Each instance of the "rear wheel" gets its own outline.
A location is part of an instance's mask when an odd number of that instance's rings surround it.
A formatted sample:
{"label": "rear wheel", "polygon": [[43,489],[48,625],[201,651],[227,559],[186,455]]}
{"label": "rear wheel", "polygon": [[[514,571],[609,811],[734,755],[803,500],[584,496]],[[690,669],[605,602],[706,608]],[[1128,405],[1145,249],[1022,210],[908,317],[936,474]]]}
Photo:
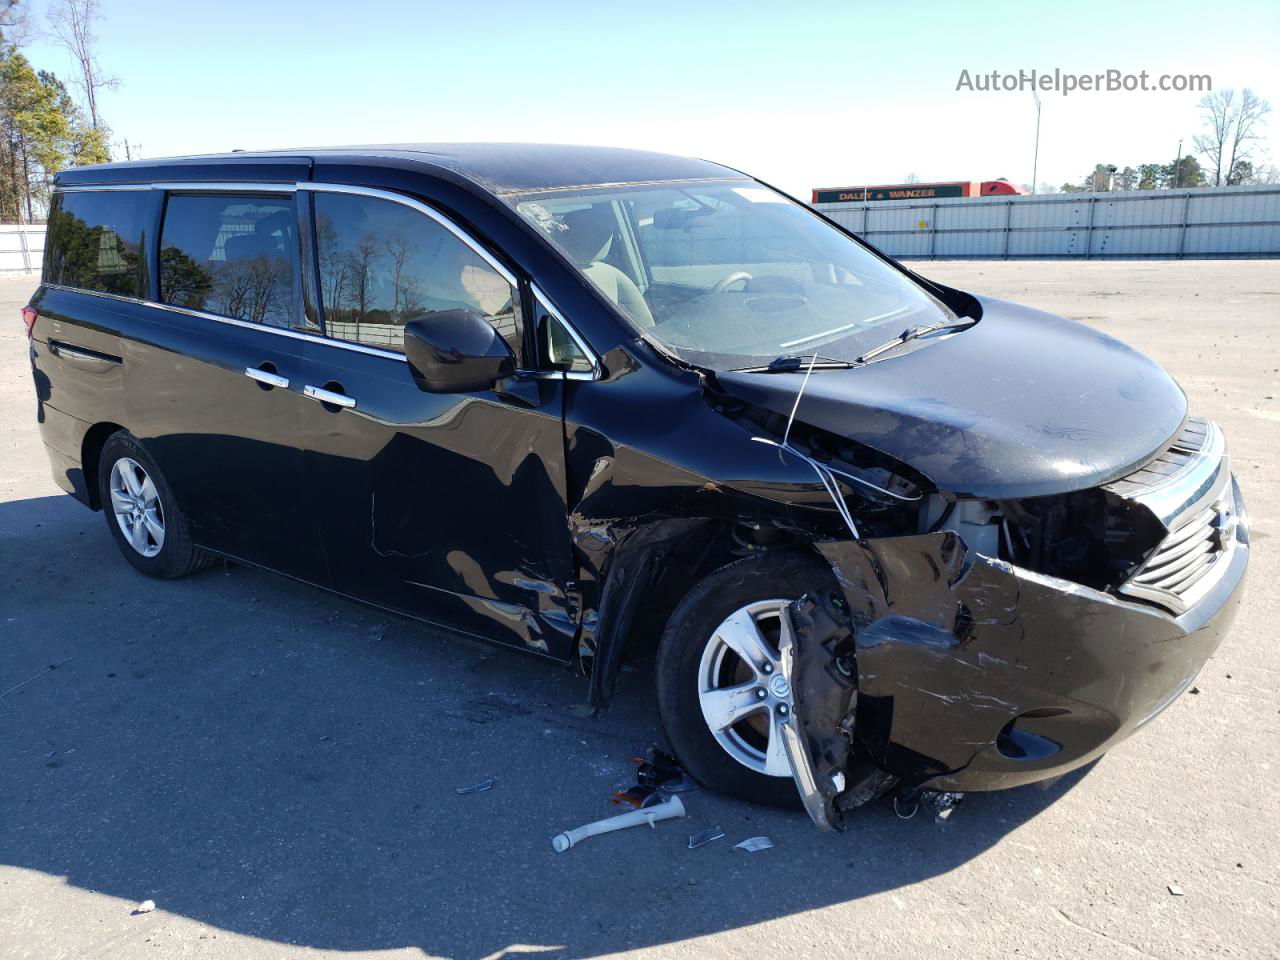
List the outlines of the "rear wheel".
{"label": "rear wheel", "polygon": [[786,682],[778,668],[780,623],[789,603],[806,593],[835,587],[830,568],[805,554],[783,552],[747,557],[716,570],[694,586],[674,611],[660,643],[656,665],[659,709],[667,737],[686,769],[705,786],[749,800],[781,806],[796,806],[798,797],[777,724],[777,708],[790,697]]}
{"label": "rear wheel", "polygon": [[142,574],[163,579],[170,579],[186,575],[207,565],[211,558],[192,543],[186,518],[179,508],[170,488],[152,459],[131,434],[121,430],[109,437],[103,447],[98,469],[99,497],[110,530],[126,560]]}

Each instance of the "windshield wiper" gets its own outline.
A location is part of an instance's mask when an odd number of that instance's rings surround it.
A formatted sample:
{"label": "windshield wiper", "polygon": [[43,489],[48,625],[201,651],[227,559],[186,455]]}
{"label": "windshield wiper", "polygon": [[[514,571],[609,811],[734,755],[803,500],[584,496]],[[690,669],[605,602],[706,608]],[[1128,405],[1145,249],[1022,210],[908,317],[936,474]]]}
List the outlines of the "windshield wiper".
{"label": "windshield wiper", "polygon": [[945,330],[966,328],[976,323],[976,319],[968,318],[958,318],[925,325],[918,325],[908,328],[896,337],[869,350],[857,358],[859,364],[868,362],[874,358],[909,341],[923,337],[933,333]]}
{"label": "windshield wiper", "polygon": [[831,369],[849,369],[860,365],[859,361],[840,360],[820,356],[816,358],[812,354],[804,356],[784,355],[777,357],[766,366],[738,368],[733,372],[774,373],[790,373],[810,369],[811,363],[814,370]]}

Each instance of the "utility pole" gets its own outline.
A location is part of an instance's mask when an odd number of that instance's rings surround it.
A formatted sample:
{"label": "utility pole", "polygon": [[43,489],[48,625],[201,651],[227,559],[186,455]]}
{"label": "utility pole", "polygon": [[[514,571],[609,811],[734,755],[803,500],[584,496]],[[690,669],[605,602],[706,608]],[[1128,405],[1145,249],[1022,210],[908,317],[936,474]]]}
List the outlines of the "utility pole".
{"label": "utility pole", "polygon": [[1172,188],[1176,190],[1180,183],[1180,171],[1181,149],[1183,141],[1180,139],[1178,143],[1177,156],[1175,160],[1175,181]]}
{"label": "utility pole", "polygon": [[1037,92],[1033,89],[1032,91],[1036,109],[1035,148],[1034,146],[1032,189],[1032,195],[1036,194],[1038,190],[1038,150],[1040,130],[1040,124],[1041,102]]}

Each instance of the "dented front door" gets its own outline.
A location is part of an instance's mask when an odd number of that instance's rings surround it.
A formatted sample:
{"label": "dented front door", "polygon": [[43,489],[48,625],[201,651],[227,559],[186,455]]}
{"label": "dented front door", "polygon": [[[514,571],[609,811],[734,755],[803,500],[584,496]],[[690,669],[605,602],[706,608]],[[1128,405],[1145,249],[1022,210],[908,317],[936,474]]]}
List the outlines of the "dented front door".
{"label": "dented front door", "polygon": [[416,387],[403,358],[358,351],[336,342],[306,344],[307,383],[347,397],[353,406],[315,400],[304,413],[304,473],[336,589],[346,594],[415,616],[563,659],[570,657],[573,620],[564,589],[571,577],[564,490],[561,382],[557,380],[512,381],[502,393],[429,394]]}

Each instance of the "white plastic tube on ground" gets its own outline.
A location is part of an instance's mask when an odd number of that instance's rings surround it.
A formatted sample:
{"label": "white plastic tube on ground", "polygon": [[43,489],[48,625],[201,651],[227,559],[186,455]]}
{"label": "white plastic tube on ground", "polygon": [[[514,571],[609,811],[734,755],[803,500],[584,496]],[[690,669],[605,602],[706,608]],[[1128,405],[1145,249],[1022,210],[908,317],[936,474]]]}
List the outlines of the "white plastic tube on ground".
{"label": "white plastic tube on ground", "polygon": [[685,816],[686,811],[679,797],[674,796],[665,802],[642,808],[616,816],[587,824],[558,834],[551,839],[553,849],[557,852],[564,852],[576,844],[589,837],[644,824],[652,825],[657,821]]}

